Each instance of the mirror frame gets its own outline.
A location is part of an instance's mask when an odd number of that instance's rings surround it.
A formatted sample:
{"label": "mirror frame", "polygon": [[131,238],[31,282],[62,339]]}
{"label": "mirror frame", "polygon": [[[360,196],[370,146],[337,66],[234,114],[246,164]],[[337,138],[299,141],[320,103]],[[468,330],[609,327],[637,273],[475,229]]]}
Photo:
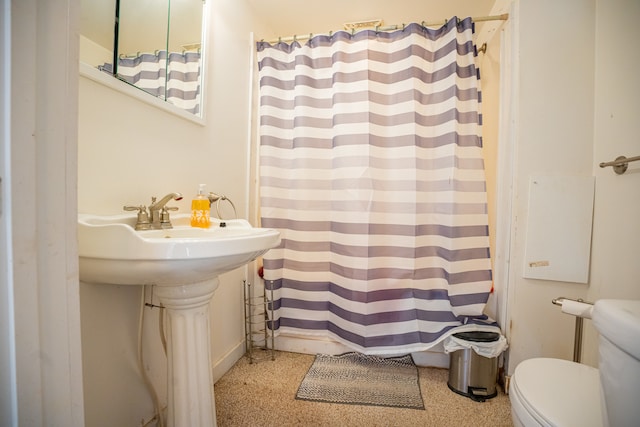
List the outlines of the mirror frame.
{"label": "mirror frame", "polygon": [[[205,126],[205,81],[204,77],[207,63],[207,58],[206,51],[208,44],[209,9],[207,0],[201,0],[202,6],[201,40],[202,46],[200,53],[200,65],[201,69],[200,82],[200,110],[199,114],[193,114],[162,98],[156,97],[142,89],[135,86],[117,77],[115,68],[113,74],[108,73],[80,60],[79,67],[79,74],[91,80],[150,105],[165,111],[199,125]],[[115,19],[114,28],[113,64],[117,64],[118,54],[118,19]],[[115,0],[117,14],[121,0]],[[86,36],[82,36],[90,41]]]}
{"label": "mirror frame", "polygon": [[96,68],[84,62],[80,62],[79,67],[79,74],[84,77],[149,105],[172,114],[196,124],[206,126],[204,107],[200,116],[195,115],[162,99],[157,98],[142,90]]}

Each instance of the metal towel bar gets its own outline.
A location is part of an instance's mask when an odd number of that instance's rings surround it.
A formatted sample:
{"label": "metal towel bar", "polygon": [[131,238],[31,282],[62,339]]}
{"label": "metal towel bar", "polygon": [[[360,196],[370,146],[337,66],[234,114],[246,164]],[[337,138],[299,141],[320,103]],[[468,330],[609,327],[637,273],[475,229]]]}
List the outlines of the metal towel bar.
{"label": "metal towel bar", "polygon": [[[574,340],[574,344],[573,361],[580,363],[581,359],[582,342],[583,328],[583,318],[576,315],[576,320]],[[560,297],[552,300],[552,302],[555,305],[562,306],[563,300],[570,300],[587,304],[592,305],[594,303],[586,302],[581,299],[574,300],[569,298]]]}
{"label": "metal towel bar", "polygon": [[606,162],[602,162],[598,165],[602,168],[612,166],[616,174],[622,174],[626,171],[628,167],[628,163],[640,160],[640,156],[630,157],[632,158],[627,158],[624,156],[618,156],[614,161]]}

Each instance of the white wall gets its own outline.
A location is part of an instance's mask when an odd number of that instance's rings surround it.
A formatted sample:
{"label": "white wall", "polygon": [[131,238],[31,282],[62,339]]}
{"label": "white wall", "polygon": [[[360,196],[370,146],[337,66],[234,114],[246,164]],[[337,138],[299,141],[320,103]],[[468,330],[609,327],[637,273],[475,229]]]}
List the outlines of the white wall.
{"label": "white wall", "polygon": [[561,314],[559,308],[551,304],[552,299],[561,296],[586,298],[586,285],[527,279],[522,277],[528,208],[528,190],[529,176],[535,174],[562,174],[588,176],[592,174],[593,155],[592,151],[593,129],[591,125],[593,106],[593,50],[594,2],[582,0],[571,0],[560,3],[549,0],[539,2],[516,1],[512,17],[515,28],[514,34],[519,40],[513,60],[518,62],[513,91],[515,110],[515,141],[511,141],[515,151],[515,170],[513,198],[514,215],[513,220],[509,291],[510,322],[506,329],[510,340],[509,372],[521,360],[536,356],[571,357],[573,321]]}
{"label": "white wall", "polygon": [[[184,200],[170,204],[187,213],[199,183],[207,183],[207,190],[227,195],[235,204],[241,217],[247,210],[247,163],[250,121],[249,116],[249,65],[253,47],[249,40],[250,32],[260,27],[243,0],[219,0],[207,3],[210,26],[206,55],[207,66],[204,103],[205,126],[201,126],[136,100],[86,78],[80,78],[78,208],[83,213],[120,214],[124,204],[149,204],[151,196],[161,196],[174,191],[183,192]],[[81,300],[86,422],[90,426],[135,425],[152,417],[152,402],[136,372],[136,340],[140,291],[138,287],[81,284]],[[244,352],[242,289],[243,268],[224,275],[212,303],[212,358],[215,379],[222,375]],[[165,358],[159,345],[157,310],[147,309],[145,351],[152,380],[156,385],[162,401],[166,402],[164,366]]]}
{"label": "white wall", "polygon": [[[586,298],[592,301],[602,298],[640,299],[640,263],[638,259],[638,244],[640,237],[640,162],[629,164],[629,170],[623,175],[616,175],[611,168],[601,168],[597,166],[600,162],[610,161],[621,155],[631,157],[640,155],[640,106],[638,102],[637,71],[640,67],[640,50],[626,47],[629,40],[640,40],[640,3],[636,0],[597,0],[596,6],[595,75],[594,144],[594,174],[596,178],[596,195],[594,209],[595,222],[593,236],[592,264],[589,290]],[[597,337],[591,322],[586,322],[584,362],[595,365],[597,358]]]}
{"label": "white wall", "polygon": [[[550,300],[561,296],[591,300],[603,297],[640,298],[640,288],[637,283],[640,272],[636,249],[640,233],[640,198],[637,191],[640,180],[640,172],[630,172],[619,178],[610,170],[599,170],[597,163],[612,159],[621,154],[636,155],[640,148],[637,138],[637,101],[629,82],[635,79],[631,72],[639,66],[638,52],[625,48],[626,41],[639,39],[640,33],[634,21],[640,16],[637,1],[574,0],[559,2],[545,0],[536,2],[515,1],[515,15],[517,44],[514,59],[517,63],[513,98],[516,110],[515,139],[513,143],[516,161],[509,294],[510,321],[508,328],[510,343],[508,371],[512,373],[518,363],[525,359],[539,356],[572,359],[574,318],[563,314]],[[587,285],[552,281],[523,279],[522,275],[527,222],[528,178],[534,174],[596,176],[596,189],[590,279]],[[597,364],[596,345],[592,331],[585,342],[583,361],[593,365]]]}

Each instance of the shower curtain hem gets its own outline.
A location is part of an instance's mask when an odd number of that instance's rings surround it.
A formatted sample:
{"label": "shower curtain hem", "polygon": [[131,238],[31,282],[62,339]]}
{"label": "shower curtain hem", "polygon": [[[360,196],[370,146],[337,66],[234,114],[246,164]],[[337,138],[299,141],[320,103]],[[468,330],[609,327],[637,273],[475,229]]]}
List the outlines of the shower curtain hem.
{"label": "shower curtain hem", "polygon": [[[276,338],[280,335],[285,335],[296,338],[317,339],[324,338],[345,346],[355,351],[368,355],[388,356],[393,355],[400,355],[426,351],[431,351],[446,339],[454,334],[464,332],[490,332],[499,333],[502,337],[502,332],[499,326],[471,324],[467,324],[452,328],[444,333],[437,339],[429,343],[417,343],[394,347],[378,347],[364,348],[356,345],[330,332],[314,334],[308,331],[300,332],[294,328],[286,327],[281,327],[275,334]],[[441,352],[445,353],[443,348]]]}

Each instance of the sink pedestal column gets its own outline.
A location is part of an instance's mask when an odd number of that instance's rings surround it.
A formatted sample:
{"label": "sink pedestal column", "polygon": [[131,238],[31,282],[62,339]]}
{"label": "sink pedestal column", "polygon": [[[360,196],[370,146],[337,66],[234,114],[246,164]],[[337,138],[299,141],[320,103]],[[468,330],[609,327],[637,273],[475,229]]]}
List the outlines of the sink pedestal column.
{"label": "sink pedestal column", "polygon": [[167,317],[168,398],[167,424],[170,427],[184,427],[188,426],[215,427],[216,423],[211,360],[209,303],[219,283],[218,278],[202,282],[177,286],[156,286],[154,291],[166,309]]}

